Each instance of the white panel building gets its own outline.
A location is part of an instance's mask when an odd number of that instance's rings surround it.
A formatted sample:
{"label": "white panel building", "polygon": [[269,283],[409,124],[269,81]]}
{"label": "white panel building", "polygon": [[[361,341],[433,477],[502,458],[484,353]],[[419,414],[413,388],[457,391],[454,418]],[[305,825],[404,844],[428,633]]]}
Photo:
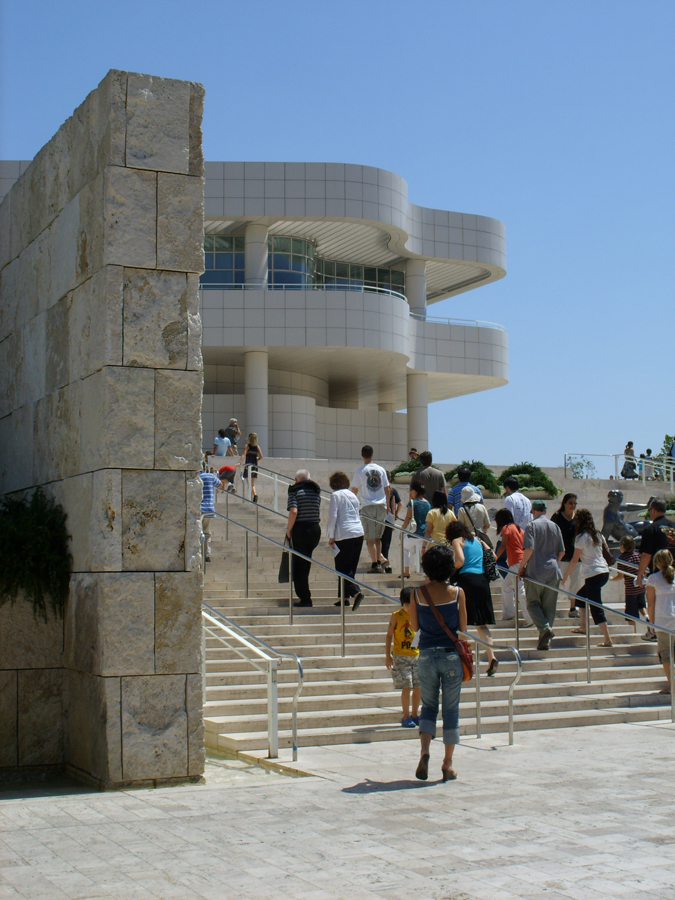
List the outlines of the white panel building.
{"label": "white panel building", "polygon": [[[464,294],[505,275],[505,231],[502,222],[483,216],[425,208],[408,202],[406,181],[394,173],[366,166],[326,163],[206,162],[204,231],[205,271],[200,283],[204,364],[203,434],[206,449],[219,429],[237,416],[243,434],[256,431],[265,456],[338,459],[357,458],[363,443],[372,443],[379,459],[404,459],[410,446],[428,447],[428,403],[506,384],[508,376],[507,334],[499,324],[471,321],[475,306],[467,293],[458,303],[459,319],[440,319],[428,314],[428,305],[456,294]],[[27,167],[29,161],[0,161],[0,198]]]}

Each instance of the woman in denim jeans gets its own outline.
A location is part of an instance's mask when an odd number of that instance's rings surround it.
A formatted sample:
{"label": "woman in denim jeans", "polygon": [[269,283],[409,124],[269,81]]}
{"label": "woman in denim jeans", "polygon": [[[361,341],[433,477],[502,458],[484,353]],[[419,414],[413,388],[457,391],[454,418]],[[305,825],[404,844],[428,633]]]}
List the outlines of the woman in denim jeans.
{"label": "woman in denim jeans", "polygon": [[[415,590],[410,610],[411,628],[420,633],[418,673],[420,682],[422,706],[419,727],[422,754],[415,774],[418,779],[427,781],[430,743],[435,736],[439,702],[439,691],[442,691],[443,740],[445,753],[441,769],[443,781],[454,780],[457,776],[452,764],[454,747],[459,741],[459,705],[463,671],[454,643],[442,628],[420,591]],[[454,573],[454,559],[451,547],[436,545],[428,549],[422,560],[426,588],[446,625],[453,633],[466,630],[467,620],[465,597],[462,589],[447,583]]]}

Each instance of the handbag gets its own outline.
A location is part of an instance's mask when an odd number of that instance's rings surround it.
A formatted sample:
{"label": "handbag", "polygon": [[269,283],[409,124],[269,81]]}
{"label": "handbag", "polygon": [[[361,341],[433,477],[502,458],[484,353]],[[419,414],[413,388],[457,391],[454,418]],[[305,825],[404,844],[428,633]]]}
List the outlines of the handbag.
{"label": "handbag", "polygon": [[601,535],[601,549],[603,558],[608,565],[609,566],[613,566],[616,564],[616,560],[611,552],[603,535]]}
{"label": "handbag", "polygon": [[[282,553],[278,575],[278,583],[283,584],[289,583],[290,577],[290,554],[288,550],[284,549]],[[285,537],[284,544],[286,546],[291,546],[288,537]]]}
{"label": "handbag", "polygon": [[484,572],[489,582],[495,581],[499,579],[499,572],[497,568],[497,561],[493,550],[479,538],[478,538],[483,550],[483,566]]}
{"label": "handbag", "polygon": [[436,619],[441,627],[452,640],[458,655],[462,664],[463,674],[462,683],[472,680],[474,673],[474,669],[473,652],[469,641],[456,637],[448,626],[431,598],[430,593],[426,585],[422,585],[420,589],[429,607],[432,611]]}
{"label": "handbag", "polygon": [[411,518],[406,528],[407,533],[416,534],[417,530],[417,523],[415,517],[414,504],[411,500],[411,506],[410,504],[411,512]]}
{"label": "handbag", "polygon": [[470,521],[475,535],[479,538],[482,543],[487,545],[492,550],[493,545],[491,540],[487,533],[481,530],[477,529],[474,523],[469,510],[466,505],[463,504],[462,507]]}

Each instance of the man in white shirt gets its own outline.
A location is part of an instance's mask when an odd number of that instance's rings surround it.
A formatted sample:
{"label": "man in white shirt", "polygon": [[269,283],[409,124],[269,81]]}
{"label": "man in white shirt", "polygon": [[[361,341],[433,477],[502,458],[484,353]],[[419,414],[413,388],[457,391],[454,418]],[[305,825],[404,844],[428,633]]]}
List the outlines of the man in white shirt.
{"label": "man in white shirt", "polygon": [[386,513],[388,506],[390,494],[389,482],[385,469],[373,462],[373,448],[369,445],[363,445],[361,453],[364,464],[355,470],[350,488],[359,497],[364,534],[371,559],[371,573],[381,573],[387,569],[391,570],[388,560],[384,559],[381,552]]}
{"label": "man in white shirt", "polygon": [[509,476],[504,483],[505,490],[507,495],[504,501],[504,508],[511,511],[515,524],[523,530],[524,530],[532,519],[532,506],[530,500],[519,491],[519,484],[517,476]]}

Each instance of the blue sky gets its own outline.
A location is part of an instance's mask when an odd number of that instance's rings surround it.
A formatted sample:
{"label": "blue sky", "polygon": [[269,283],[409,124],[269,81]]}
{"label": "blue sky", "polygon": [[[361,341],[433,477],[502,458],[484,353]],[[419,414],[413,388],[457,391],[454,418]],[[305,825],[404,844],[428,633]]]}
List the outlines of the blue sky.
{"label": "blue sky", "polygon": [[545,465],[561,464],[564,451],[617,452],[632,438],[638,450],[660,448],[664,432],[675,432],[672,387],[674,304],[671,273],[675,232],[673,213],[675,6],[672,1],[452,2],[382,0],[321,2],[136,0],[102,4],[72,0],[26,3],[0,3],[0,158],[31,158],[111,67],[201,81],[206,87],[204,134],[206,159],[341,161],[381,166],[405,176],[413,203],[497,217],[506,223],[508,271],[504,280],[432,306],[433,315],[499,321],[508,327],[510,346],[510,384],[504,388],[436,404],[430,408],[430,444],[436,456],[450,462],[467,456],[502,465],[526,459]]}

